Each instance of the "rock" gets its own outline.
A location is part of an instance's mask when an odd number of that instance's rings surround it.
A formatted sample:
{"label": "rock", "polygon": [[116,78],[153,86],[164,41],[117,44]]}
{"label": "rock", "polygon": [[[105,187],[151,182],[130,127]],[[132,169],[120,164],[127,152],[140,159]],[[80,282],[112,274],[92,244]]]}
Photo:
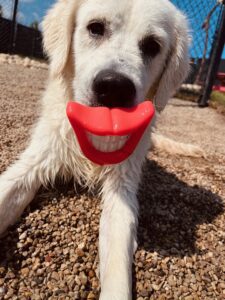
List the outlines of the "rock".
{"label": "rock", "polygon": [[21,270],[21,274],[26,277],[26,275],[27,277],[30,271],[29,268],[24,268],[22,269]]}
{"label": "rock", "polygon": [[55,280],[55,281],[59,281],[60,279],[59,274],[57,272],[53,272],[51,275],[51,278]]}
{"label": "rock", "polygon": [[83,250],[79,248],[76,249],[76,255],[77,253],[78,257],[83,257],[85,254]]}
{"label": "rock", "polygon": [[86,285],[87,283],[87,277],[84,272],[81,272],[79,276],[80,280],[82,285]]}
{"label": "rock", "polygon": [[6,287],[2,286],[0,288],[0,296],[3,296],[6,292]]}
{"label": "rock", "polygon": [[40,259],[39,258],[35,258],[34,261],[32,268],[33,271],[36,271],[40,266]]}
{"label": "rock", "polygon": [[99,285],[97,279],[94,279],[92,282],[92,287],[93,289],[97,289]]}
{"label": "rock", "polygon": [[10,271],[6,274],[6,278],[10,279],[14,279],[16,277],[14,273]]}
{"label": "rock", "polygon": [[152,286],[153,290],[157,291],[160,290],[160,285],[154,284],[152,284]]}
{"label": "rock", "polygon": [[96,299],[96,297],[94,293],[92,292],[91,291],[88,295],[87,299]]}
{"label": "rock", "polygon": [[149,293],[149,291],[144,289],[140,291],[139,294],[143,297],[148,297]]}
{"label": "rock", "polygon": [[78,245],[78,249],[82,249],[82,251],[85,247],[85,242],[83,242]]}
{"label": "rock", "polygon": [[23,63],[24,67],[30,67],[31,65],[31,60],[27,57],[25,58]]}
{"label": "rock", "polygon": [[22,233],[19,237],[19,240],[25,240],[27,236],[27,232]]}
{"label": "rock", "polygon": [[169,285],[173,287],[176,286],[176,280],[175,280],[173,275],[170,275],[167,280],[167,281],[169,284]]}
{"label": "rock", "polygon": [[95,272],[92,270],[90,270],[88,274],[88,276],[90,279],[94,277],[95,276]]}
{"label": "rock", "polygon": [[79,276],[77,274],[75,277],[75,281],[79,287],[81,285],[81,281]]}

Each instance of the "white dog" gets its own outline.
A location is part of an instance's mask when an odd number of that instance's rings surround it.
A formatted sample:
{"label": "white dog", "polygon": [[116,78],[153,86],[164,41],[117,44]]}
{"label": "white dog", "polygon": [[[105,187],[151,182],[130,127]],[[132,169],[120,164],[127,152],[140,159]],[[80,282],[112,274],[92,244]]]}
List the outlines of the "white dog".
{"label": "white dog", "polygon": [[[66,103],[72,99],[88,106],[102,105],[111,107],[118,106],[133,106],[145,100],[148,95],[154,96],[154,103],[158,112],[163,110],[168,100],[184,79],[189,69],[188,50],[188,33],[186,18],[167,0],[58,0],[47,16],[43,24],[44,38],[44,46],[50,58],[50,73],[47,88],[43,98],[41,115],[32,134],[32,138],[28,147],[20,157],[0,178],[0,233],[4,232],[10,224],[13,224],[33,198],[40,186],[54,182],[56,176],[60,175],[67,180],[72,177],[79,182],[85,182],[88,187],[101,183],[103,210],[100,223],[100,262],[101,300],[115,299],[120,300],[131,299],[131,275],[133,254],[136,249],[136,229],[138,221],[138,205],[136,193],[140,179],[142,166],[150,145],[150,135],[151,127],[147,129],[135,151],[125,162],[116,165],[101,167],[93,164],[83,156],[66,116]],[[104,81],[105,76],[110,77],[108,86],[102,95],[96,87],[96,81]],[[103,140],[106,149],[110,149],[111,138]]]}

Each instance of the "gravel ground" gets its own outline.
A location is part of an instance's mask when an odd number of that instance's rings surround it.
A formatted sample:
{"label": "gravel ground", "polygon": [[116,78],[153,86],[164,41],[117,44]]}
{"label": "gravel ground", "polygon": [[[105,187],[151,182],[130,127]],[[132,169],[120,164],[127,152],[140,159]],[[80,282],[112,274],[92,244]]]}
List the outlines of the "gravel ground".
{"label": "gravel ground", "polygon": [[[224,132],[225,118],[210,108],[199,109],[192,103],[174,99],[168,106],[158,124],[158,131],[176,140],[202,146],[207,154],[207,159],[178,157],[154,151],[149,156],[144,168],[144,174],[138,197],[140,202],[140,224],[138,233],[139,247],[135,255],[135,263],[133,269],[133,288],[134,300],[152,299],[219,300],[225,299],[225,233],[224,229],[225,219],[224,205],[225,199],[225,136]],[[55,189],[41,189],[16,226],[12,227],[0,242],[0,299],[98,299],[99,283],[97,278],[98,260],[97,252],[98,244],[98,229],[100,213],[99,199],[92,195],[89,195],[78,186],[75,193],[72,182],[66,186],[58,182]],[[0,172],[4,171],[25,147],[33,123],[37,115],[38,100],[43,91],[47,75],[45,67],[36,68],[29,64],[14,63],[9,59],[0,64]]]}

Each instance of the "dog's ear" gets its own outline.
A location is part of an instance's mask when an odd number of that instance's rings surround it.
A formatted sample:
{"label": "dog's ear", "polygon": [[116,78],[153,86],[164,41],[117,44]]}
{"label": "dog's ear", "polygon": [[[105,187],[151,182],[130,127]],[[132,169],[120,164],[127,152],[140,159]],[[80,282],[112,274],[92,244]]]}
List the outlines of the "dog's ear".
{"label": "dog's ear", "polygon": [[165,107],[168,101],[175,92],[180,86],[186,77],[189,71],[189,63],[188,48],[190,39],[188,29],[186,18],[182,14],[178,13],[177,15],[176,22],[174,29],[174,39],[171,45],[164,67],[163,71],[157,83],[154,87],[155,88],[154,99],[155,106],[157,111],[162,111]]}
{"label": "dog's ear", "polygon": [[52,76],[58,76],[62,75],[62,74],[67,62],[71,47],[72,38],[74,30],[75,24],[75,15],[78,5],[79,0],[58,0],[56,3],[49,11],[43,22],[43,41],[44,49],[48,56],[50,60],[50,70]]}

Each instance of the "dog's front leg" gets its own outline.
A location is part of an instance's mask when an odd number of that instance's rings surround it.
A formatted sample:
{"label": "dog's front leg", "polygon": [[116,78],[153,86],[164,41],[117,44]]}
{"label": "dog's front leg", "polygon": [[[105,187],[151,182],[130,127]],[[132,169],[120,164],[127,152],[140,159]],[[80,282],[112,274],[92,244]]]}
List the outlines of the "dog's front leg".
{"label": "dog's front leg", "polygon": [[25,208],[30,202],[43,182],[47,184],[50,180],[54,180],[55,176],[59,170],[62,164],[57,153],[56,142],[60,140],[57,135],[57,132],[48,126],[45,121],[40,121],[35,130],[30,144],[27,149],[23,152],[18,161],[8,168],[0,177],[0,235],[6,230],[8,226],[14,224]]}
{"label": "dog's front leg", "polygon": [[113,299],[117,300],[128,300],[132,298],[132,269],[133,255],[136,248],[136,233],[138,208],[138,204],[136,194],[138,183],[137,173],[132,175],[131,172],[127,175],[116,174],[105,183],[103,190],[103,210],[100,223],[100,271],[101,291],[100,300],[107,300]]}

